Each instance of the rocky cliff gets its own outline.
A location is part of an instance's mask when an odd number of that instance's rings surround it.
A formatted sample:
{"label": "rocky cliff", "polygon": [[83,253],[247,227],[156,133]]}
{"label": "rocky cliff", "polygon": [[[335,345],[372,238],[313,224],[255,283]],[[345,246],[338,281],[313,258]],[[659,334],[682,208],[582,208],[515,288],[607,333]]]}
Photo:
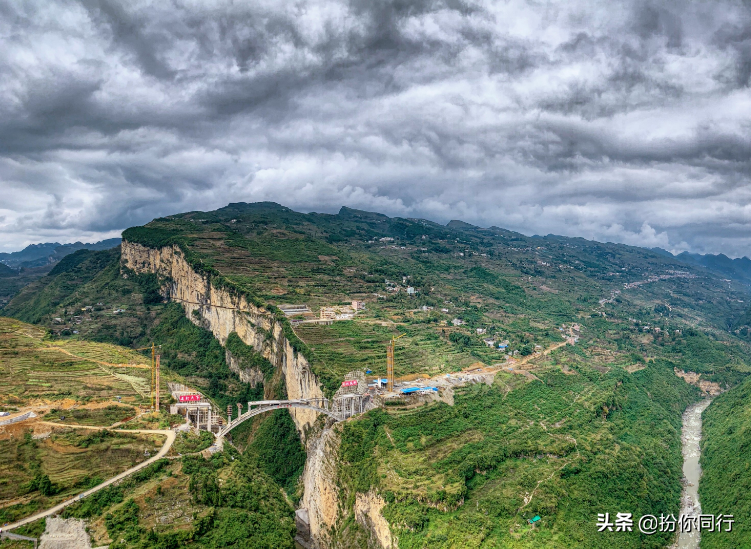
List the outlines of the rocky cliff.
{"label": "rocky cliff", "polygon": [[387,521],[383,516],[381,512],[386,505],[386,501],[372,490],[366,494],[357,493],[354,508],[355,520],[362,526],[364,530],[370,534],[368,547],[383,549],[394,549],[398,547],[397,540],[392,537],[389,525]]}
{"label": "rocky cliff", "polygon": [[[284,335],[282,326],[269,311],[229,292],[212,286],[206,277],[196,272],[188,263],[179,247],[171,246],[157,249],[144,247],[140,244],[122,241],[122,265],[138,273],[155,273],[168,279],[170,299],[182,303],[188,320],[210,330],[223,345],[231,333],[236,332],[243,342],[251,346],[282,371],[289,399],[322,398],[323,394],[318,381],[305,357],[295,351]],[[289,409],[302,438],[306,440],[309,432],[316,420],[317,412],[301,409]],[[237,373],[248,378],[249,383],[254,376],[254,372]]]}
{"label": "rocky cliff", "polygon": [[258,368],[247,368],[242,366],[241,360],[236,357],[227,349],[225,356],[229,369],[236,374],[237,374],[241,381],[249,384],[253,387],[256,387],[259,383],[263,383],[264,379],[264,373]]}
{"label": "rocky cliff", "polygon": [[[224,346],[231,332],[236,332],[242,341],[263,355],[283,375],[288,398],[320,398],[324,396],[317,379],[305,357],[296,352],[284,335],[283,327],[271,312],[225,290],[213,287],[207,277],[198,273],[189,265],[179,247],[171,246],[157,249],[145,247],[139,244],[122,241],[122,265],[137,273],[155,273],[167,279],[170,300],[182,303],[187,317],[191,322],[209,329]],[[300,504],[307,512],[313,548],[350,547],[348,531],[336,534],[337,527],[350,512],[354,512],[356,520],[367,534],[367,547],[396,548],[398,543],[391,536],[388,524],[380,512],[386,502],[375,493],[357,494],[354,508],[347,512],[341,508],[337,463],[341,431],[337,428],[320,430],[320,423],[313,429],[318,415],[313,411],[291,408],[290,412],[308,450],[308,457],[303,475],[304,494]],[[228,351],[227,356],[228,365],[243,381],[253,384],[263,381],[263,373],[256,368],[243,368],[240,361]],[[365,387],[364,373],[354,371],[349,377],[358,378],[360,387]]]}
{"label": "rocky cliff", "polygon": [[[398,539],[392,536],[389,524],[381,513],[387,502],[373,490],[366,493],[356,493],[353,505],[349,508],[345,502],[350,499],[347,487],[339,485],[339,455],[341,440],[341,428],[344,424],[340,423],[323,432],[309,447],[308,458],[303,475],[304,495],[300,503],[307,511],[312,547],[316,549],[346,549],[352,547],[361,547],[369,549],[398,549]],[[350,519],[353,515],[359,528],[353,526]]]}
{"label": "rocky cliff", "polygon": [[307,459],[303,475],[304,494],[300,503],[303,508],[307,509],[310,523],[310,532],[313,539],[313,546],[317,548],[331,547],[331,532],[336,524],[340,514],[339,501],[339,488],[336,483],[338,477],[337,460],[340,438],[336,429],[327,429],[309,446]]}

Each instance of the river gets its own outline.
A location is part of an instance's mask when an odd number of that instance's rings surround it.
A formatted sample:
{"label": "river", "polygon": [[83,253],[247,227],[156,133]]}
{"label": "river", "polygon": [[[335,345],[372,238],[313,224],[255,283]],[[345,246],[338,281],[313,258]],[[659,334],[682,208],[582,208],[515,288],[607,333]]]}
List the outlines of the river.
{"label": "river", "polygon": [[[699,462],[701,452],[700,445],[702,434],[702,412],[710,405],[712,398],[690,405],[683,414],[682,440],[684,485],[681,501],[681,515],[690,515],[697,516],[702,513],[698,495],[699,482],[701,475],[701,468]],[[699,549],[700,537],[699,532],[681,533],[671,549]]]}

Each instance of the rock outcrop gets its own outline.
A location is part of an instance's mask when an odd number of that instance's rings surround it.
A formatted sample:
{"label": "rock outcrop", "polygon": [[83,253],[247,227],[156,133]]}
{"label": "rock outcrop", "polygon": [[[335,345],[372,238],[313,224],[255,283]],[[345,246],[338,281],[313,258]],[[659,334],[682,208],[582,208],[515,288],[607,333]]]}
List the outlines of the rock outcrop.
{"label": "rock outcrop", "polygon": [[336,483],[338,475],[337,457],[340,443],[340,439],[336,429],[326,429],[310,446],[308,450],[308,457],[303,474],[304,493],[301,503],[301,507],[307,510],[313,546],[319,548],[329,547],[330,530],[335,526],[339,517],[339,489]]}
{"label": "rock outcrop", "polygon": [[[324,396],[317,379],[305,357],[295,351],[285,336],[283,326],[270,311],[224,289],[213,287],[208,278],[193,269],[177,245],[157,249],[145,247],[139,244],[122,241],[122,265],[137,273],[154,273],[166,278],[170,299],[183,305],[187,319],[209,330],[224,346],[231,332],[236,332],[242,341],[260,353],[277,369],[275,375],[283,375],[288,399],[320,398]],[[337,486],[340,431],[337,427],[322,430],[322,422],[316,422],[317,414],[310,410],[291,408],[289,411],[306,446],[308,455],[303,475],[304,493],[300,503],[300,520],[309,524],[311,546],[317,549],[348,546],[347,542],[335,539],[331,536],[345,516],[340,499],[341,487]],[[368,548],[396,549],[398,543],[391,535],[388,523],[380,513],[386,502],[373,491],[366,494],[357,494],[354,510],[355,518],[368,536]],[[258,368],[243,368],[240,361],[227,350],[227,364],[243,381],[253,384],[263,381],[264,375]],[[358,380],[358,390],[364,390],[366,384],[363,372],[351,372],[347,377]]]}
{"label": "rock outcrop", "polygon": [[242,382],[250,384],[254,389],[259,383],[263,383],[264,379],[264,373],[258,368],[245,368],[241,366],[241,361],[237,358],[227,349],[225,358],[229,368],[231,371],[238,375],[238,376]]}
{"label": "rock outcrop", "polygon": [[[208,329],[224,345],[230,333],[236,332],[243,342],[251,346],[283,372],[288,398],[293,399],[320,398],[324,396],[317,379],[305,357],[295,351],[283,333],[283,327],[269,311],[250,302],[244,297],[238,297],[226,290],[215,288],[205,276],[196,272],[186,260],[182,251],[176,245],[157,249],[146,247],[136,243],[122,241],[122,261],[124,266],[137,273],[154,273],[167,278],[169,282],[169,298],[183,305],[187,318],[192,322]],[[301,409],[289,409],[297,428],[304,440],[316,420],[317,412]],[[247,373],[249,379],[253,377],[253,373]]]}
{"label": "rock outcrop", "polygon": [[374,548],[383,549],[389,549],[396,548],[397,545],[392,538],[390,528],[388,523],[381,513],[382,509],[386,505],[386,501],[372,490],[366,494],[358,493],[356,499],[354,507],[355,519],[370,535],[370,539]]}
{"label": "rock outcrop", "polygon": [[64,519],[56,517],[48,517],[46,520],[46,528],[40,540],[40,549],[91,549],[90,537],[86,530],[83,520],[77,519]]}

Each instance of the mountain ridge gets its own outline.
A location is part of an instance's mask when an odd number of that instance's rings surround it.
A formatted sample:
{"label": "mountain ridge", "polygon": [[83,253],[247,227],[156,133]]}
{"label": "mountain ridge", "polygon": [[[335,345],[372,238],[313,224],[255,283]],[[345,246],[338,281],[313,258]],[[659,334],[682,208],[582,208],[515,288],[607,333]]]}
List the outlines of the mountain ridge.
{"label": "mountain ridge", "polygon": [[47,243],[31,244],[19,251],[13,252],[6,252],[0,253],[0,263],[14,269],[38,267],[56,263],[66,256],[78,250],[85,249],[95,251],[109,249],[115,247],[120,244],[121,238],[113,238],[91,243],[83,243],[79,241],[67,244],[53,243]]}

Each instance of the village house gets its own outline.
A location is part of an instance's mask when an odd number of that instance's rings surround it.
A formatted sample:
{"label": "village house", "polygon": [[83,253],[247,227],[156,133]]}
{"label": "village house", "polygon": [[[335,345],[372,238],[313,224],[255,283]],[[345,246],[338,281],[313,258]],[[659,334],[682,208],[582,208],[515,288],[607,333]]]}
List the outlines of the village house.
{"label": "village house", "polygon": [[335,306],[331,307],[321,307],[320,312],[320,320],[349,320],[353,319],[356,313],[352,307],[348,306]]}

